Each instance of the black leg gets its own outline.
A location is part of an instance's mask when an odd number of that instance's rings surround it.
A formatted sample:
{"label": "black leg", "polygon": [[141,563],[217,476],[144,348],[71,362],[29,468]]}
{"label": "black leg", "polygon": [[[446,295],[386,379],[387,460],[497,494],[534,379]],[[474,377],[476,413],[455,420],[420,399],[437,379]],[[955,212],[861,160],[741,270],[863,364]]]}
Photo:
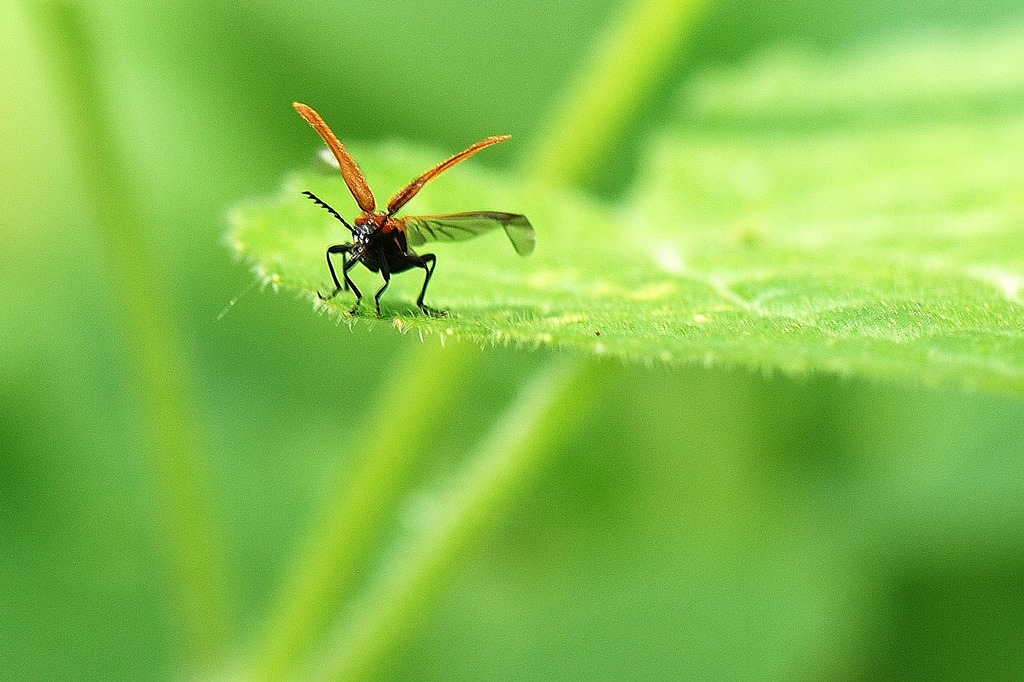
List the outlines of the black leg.
{"label": "black leg", "polygon": [[376,311],[378,317],[382,316],[380,305],[380,298],[388,287],[390,282],[390,272],[385,266],[380,272],[384,280],[384,284],[375,295]]}
{"label": "black leg", "polygon": [[356,260],[346,262],[343,271],[343,276],[345,283],[345,289],[346,291],[350,289],[356,294],[357,298],[361,298],[361,294],[355,284],[348,275],[348,272],[360,261]]}
{"label": "black leg", "polygon": [[[335,286],[335,290],[329,295],[325,297],[318,291],[318,296],[323,300],[329,300],[333,298],[344,289],[347,291],[350,281],[346,273],[348,268],[347,255],[351,249],[352,244],[337,244],[329,247],[326,252],[326,258],[331,276]],[[343,273],[345,281],[345,287],[340,283],[336,274],[331,255],[337,253],[341,253],[343,257]]]}
{"label": "black leg", "polygon": [[422,288],[417,301],[417,305],[424,314],[434,317],[442,317],[447,315],[446,311],[433,309],[425,305],[424,300],[426,290],[436,265],[436,258],[434,254],[424,254],[417,257],[408,257],[408,262],[427,271]]}
{"label": "black leg", "polygon": [[349,312],[350,315],[355,315],[359,307],[361,301],[362,295],[360,291],[355,284],[349,277],[348,272],[350,270],[360,261],[356,260],[352,260],[345,265],[343,271],[343,276],[346,283],[356,295],[356,302]]}

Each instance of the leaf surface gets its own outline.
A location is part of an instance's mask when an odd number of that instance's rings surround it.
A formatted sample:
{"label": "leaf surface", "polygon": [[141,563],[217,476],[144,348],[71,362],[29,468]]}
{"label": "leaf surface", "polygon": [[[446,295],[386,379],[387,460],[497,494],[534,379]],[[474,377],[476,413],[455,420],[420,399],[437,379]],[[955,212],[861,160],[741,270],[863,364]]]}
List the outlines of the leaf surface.
{"label": "leaf surface", "polygon": [[[826,60],[807,55],[773,55],[737,71],[705,74],[686,89],[677,122],[650,141],[638,180],[621,206],[602,206],[578,194],[533,186],[469,166],[446,174],[409,205],[406,214],[478,210],[509,211],[528,215],[537,231],[537,250],[520,260],[499,231],[470,243],[426,245],[439,259],[426,302],[451,311],[443,320],[420,316],[413,304],[422,279],[418,271],[397,275],[384,298],[385,320],[400,329],[463,338],[483,344],[550,345],[642,362],[727,364],[785,372],[825,371],[848,375],[950,384],[1019,392],[1024,390],[1024,32],[1012,30],[949,41],[934,39]],[[280,196],[236,210],[233,246],[253,261],[264,279],[311,296],[330,289],[323,249],[347,236],[342,226],[298,194],[311,189],[347,215],[354,215],[339,175],[308,172],[292,176]],[[389,146],[358,151],[376,192],[386,194],[444,156]],[[364,271],[357,281],[370,296],[380,280]],[[352,306],[351,294],[326,305],[340,313]]]}

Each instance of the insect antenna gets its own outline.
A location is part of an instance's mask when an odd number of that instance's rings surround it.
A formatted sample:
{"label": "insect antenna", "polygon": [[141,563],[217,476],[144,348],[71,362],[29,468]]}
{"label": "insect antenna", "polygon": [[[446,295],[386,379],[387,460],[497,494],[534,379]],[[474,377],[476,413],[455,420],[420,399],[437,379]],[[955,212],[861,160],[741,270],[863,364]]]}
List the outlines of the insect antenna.
{"label": "insect antenna", "polygon": [[302,193],[315,203],[326,210],[344,225],[348,230],[354,234],[354,228],[332,207],[322,200],[311,191],[303,191]]}

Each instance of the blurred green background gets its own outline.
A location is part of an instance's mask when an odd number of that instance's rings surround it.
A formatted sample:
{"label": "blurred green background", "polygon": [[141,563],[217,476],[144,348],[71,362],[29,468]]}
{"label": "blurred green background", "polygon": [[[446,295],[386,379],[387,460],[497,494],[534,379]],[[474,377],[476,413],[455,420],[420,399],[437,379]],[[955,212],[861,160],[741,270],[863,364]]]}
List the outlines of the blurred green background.
{"label": "blurred green background", "polygon": [[[459,571],[411,642],[388,660],[384,674],[392,679],[703,678],[1022,678],[1024,667],[1024,402],[1015,398],[815,377],[795,379],[736,371],[629,367],[609,363],[600,374],[598,406],[535,484]],[[297,540],[364,426],[377,420],[401,430],[403,387],[395,386],[386,416],[372,399],[393,360],[421,343],[385,328],[339,327],[290,296],[251,291],[220,320],[217,314],[253,279],[222,244],[227,207],[241,198],[274,191],[285,171],[308,163],[316,141],[289,105],[298,99],[316,105],[346,140],[406,139],[452,151],[488,134],[510,132],[527,148],[603,28],[614,19],[619,3],[483,2],[215,2],[209,6],[173,0],[158,4],[83,3],[87,37],[97,47],[94,80],[143,206],[161,300],[131,303],[166,306],[177,326],[196,391],[191,415],[208,458],[208,487],[233,600],[232,639],[243,643],[258,624]],[[120,319],[82,177],[65,136],[69,121],[28,2],[0,4],[0,284],[0,677],[7,679],[150,679],[177,675],[184,665],[154,464],[149,456]],[[709,4],[670,78],[649,99],[589,190],[612,198],[627,181],[646,136],[670,111],[678,89],[692,73],[796,44],[834,52],[877,37],[1022,21],[1020,0],[820,2],[739,0]],[[446,407],[429,462],[410,496],[412,510],[483,435],[525,379],[553,353],[487,349],[463,398]],[[510,166],[518,147],[503,144],[482,163]]]}

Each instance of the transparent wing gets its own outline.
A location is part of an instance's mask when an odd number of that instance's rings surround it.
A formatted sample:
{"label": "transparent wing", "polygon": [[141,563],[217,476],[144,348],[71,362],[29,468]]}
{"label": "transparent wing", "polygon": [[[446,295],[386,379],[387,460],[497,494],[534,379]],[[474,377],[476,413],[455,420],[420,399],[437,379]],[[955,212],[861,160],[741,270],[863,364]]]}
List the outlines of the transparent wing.
{"label": "transparent wing", "polygon": [[510,139],[510,135],[488,137],[476,143],[465,150],[434,166],[393,196],[389,202],[387,209],[389,214],[393,214],[400,210],[406,203],[414,197],[427,182],[446,170],[485,148],[494,144]]}
{"label": "transparent wing", "polygon": [[298,112],[318,133],[330,149],[340,166],[345,182],[358,205],[363,211],[372,212],[375,207],[375,199],[359,167],[340,141],[316,111],[302,103],[296,102],[292,104]]}
{"label": "transparent wing", "polygon": [[525,257],[534,251],[535,244],[535,231],[525,215],[487,211],[427,216],[410,216],[398,219],[404,225],[408,243],[414,247],[430,241],[449,242],[462,241],[499,228],[503,229],[518,254]]}

